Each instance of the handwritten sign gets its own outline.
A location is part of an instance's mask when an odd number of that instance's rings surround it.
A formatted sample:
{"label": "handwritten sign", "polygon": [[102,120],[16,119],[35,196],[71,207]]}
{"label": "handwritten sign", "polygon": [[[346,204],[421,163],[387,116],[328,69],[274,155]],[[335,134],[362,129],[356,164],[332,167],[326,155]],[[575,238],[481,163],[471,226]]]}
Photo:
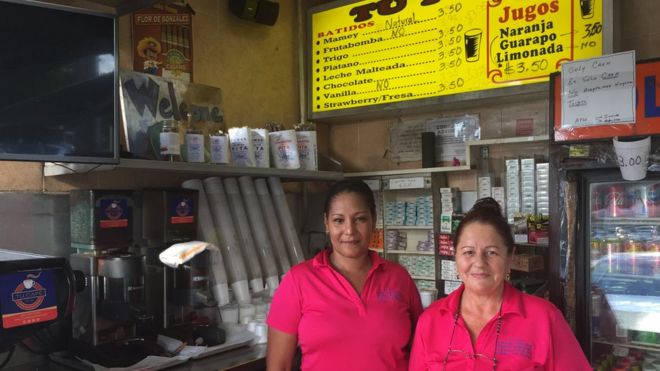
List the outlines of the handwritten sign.
{"label": "handwritten sign", "polygon": [[406,1],[366,0],[328,9],[327,5],[312,9],[310,15],[311,24],[309,70],[311,91],[307,94],[312,114],[322,112],[393,103],[509,86],[546,81],[550,73],[557,71],[562,62],[602,55],[603,45],[603,0],[526,0],[523,4],[518,0],[483,1],[463,0],[410,0]]}
{"label": "handwritten sign", "polygon": [[660,61],[645,61],[637,63],[635,69],[636,80],[635,123],[608,125],[565,128],[561,127],[562,113],[561,77],[558,72],[551,76],[550,83],[553,96],[551,100],[551,119],[553,123],[555,141],[559,142],[600,139],[605,138],[632,136],[646,136],[660,133],[660,78]]}
{"label": "handwritten sign", "polygon": [[405,178],[389,179],[389,189],[393,190],[402,189],[413,189],[424,188],[424,177],[409,177]]}
{"label": "handwritten sign", "polygon": [[561,72],[562,78],[562,127],[569,128],[608,124],[626,123],[635,122],[635,51],[632,51],[567,63],[563,64]]}

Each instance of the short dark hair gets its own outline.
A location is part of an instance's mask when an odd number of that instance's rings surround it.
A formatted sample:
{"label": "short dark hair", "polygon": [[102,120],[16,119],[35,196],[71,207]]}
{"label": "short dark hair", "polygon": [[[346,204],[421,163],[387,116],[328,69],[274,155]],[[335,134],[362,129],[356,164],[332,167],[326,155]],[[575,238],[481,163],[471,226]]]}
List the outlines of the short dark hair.
{"label": "short dark hair", "polygon": [[334,183],[330,188],[326,196],[324,207],[324,212],[326,216],[328,216],[331,203],[339,194],[346,193],[355,193],[364,200],[367,204],[370,212],[375,222],[376,216],[376,207],[373,192],[365,182],[361,180],[352,178],[347,178]]}
{"label": "short dark hair", "polygon": [[[454,236],[454,244],[457,244],[466,226],[475,222],[486,224],[492,226],[501,238],[506,246],[508,255],[513,254],[514,241],[512,236],[511,229],[507,221],[503,216],[499,203],[494,199],[490,197],[478,199],[473,207],[464,216],[456,230]],[[456,251],[458,250],[458,246],[456,246]]]}

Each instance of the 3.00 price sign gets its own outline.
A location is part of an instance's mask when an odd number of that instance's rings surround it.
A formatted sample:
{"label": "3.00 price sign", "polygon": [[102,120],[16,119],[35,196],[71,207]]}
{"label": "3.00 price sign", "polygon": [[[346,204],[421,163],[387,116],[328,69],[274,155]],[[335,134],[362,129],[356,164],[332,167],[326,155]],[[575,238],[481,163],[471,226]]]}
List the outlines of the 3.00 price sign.
{"label": "3.00 price sign", "polygon": [[602,0],[496,0],[483,1],[461,0],[365,0],[329,9],[325,6],[312,9],[311,14],[309,73],[312,91],[308,94],[312,113],[384,104],[545,81],[550,73],[557,71],[562,62],[602,55]]}

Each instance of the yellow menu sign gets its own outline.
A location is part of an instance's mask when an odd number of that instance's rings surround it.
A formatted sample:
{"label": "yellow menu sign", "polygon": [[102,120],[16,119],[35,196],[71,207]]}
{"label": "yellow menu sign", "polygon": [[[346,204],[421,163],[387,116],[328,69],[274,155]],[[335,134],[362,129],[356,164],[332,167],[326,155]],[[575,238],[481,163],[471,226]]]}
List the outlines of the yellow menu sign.
{"label": "yellow menu sign", "polygon": [[382,0],[378,1],[362,1],[311,13],[311,112],[321,112],[376,105],[545,81],[550,73],[558,71],[562,62],[602,55],[602,0]]}

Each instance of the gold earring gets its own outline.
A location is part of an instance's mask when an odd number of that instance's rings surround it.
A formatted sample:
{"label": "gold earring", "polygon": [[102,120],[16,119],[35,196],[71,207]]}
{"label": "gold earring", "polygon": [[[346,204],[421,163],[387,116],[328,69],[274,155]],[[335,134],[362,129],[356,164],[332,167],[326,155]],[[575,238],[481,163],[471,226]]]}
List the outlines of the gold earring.
{"label": "gold earring", "polygon": [[510,281],[510,278],[511,280],[510,272],[506,274],[506,280],[509,281]]}

